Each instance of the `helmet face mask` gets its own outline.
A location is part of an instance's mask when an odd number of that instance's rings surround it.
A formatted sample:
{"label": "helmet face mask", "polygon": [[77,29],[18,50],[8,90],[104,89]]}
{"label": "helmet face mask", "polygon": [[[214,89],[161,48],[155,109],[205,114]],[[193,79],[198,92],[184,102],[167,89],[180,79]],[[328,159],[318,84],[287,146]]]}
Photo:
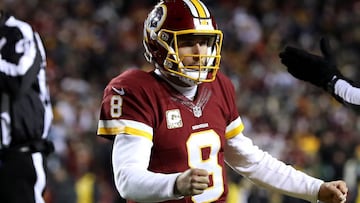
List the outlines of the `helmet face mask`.
{"label": "helmet face mask", "polygon": [[[216,28],[216,25],[207,8],[199,1],[179,0],[173,1],[161,1],[150,13],[144,24],[144,38],[143,42],[145,49],[145,56],[148,61],[154,63],[156,67],[168,73],[173,76],[176,76],[190,85],[194,85],[203,82],[210,82],[214,80],[220,64],[220,54],[222,42],[222,32]],[[206,44],[207,48],[206,54],[202,53],[179,55],[179,48],[183,46],[190,46],[196,43]],[[187,64],[184,62],[190,58],[195,58],[198,62],[194,64]]]}

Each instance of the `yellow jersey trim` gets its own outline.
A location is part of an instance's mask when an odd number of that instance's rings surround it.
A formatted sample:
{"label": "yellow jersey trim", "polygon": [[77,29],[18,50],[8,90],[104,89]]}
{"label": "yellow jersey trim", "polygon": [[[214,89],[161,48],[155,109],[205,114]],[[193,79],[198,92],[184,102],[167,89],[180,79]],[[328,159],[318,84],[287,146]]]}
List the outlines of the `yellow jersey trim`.
{"label": "yellow jersey trim", "polygon": [[240,125],[226,133],[225,136],[226,139],[228,139],[232,138],[241,133],[244,129],[244,125],[242,122]]}

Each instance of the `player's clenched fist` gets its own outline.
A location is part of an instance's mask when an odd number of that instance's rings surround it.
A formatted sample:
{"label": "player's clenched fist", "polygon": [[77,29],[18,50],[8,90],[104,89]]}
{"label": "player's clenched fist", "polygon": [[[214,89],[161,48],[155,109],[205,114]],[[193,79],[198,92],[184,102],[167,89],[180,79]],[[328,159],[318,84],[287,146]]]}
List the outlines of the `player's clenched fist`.
{"label": "player's clenched fist", "polygon": [[330,182],[326,182],[321,185],[318,195],[318,199],[323,202],[330,203],[344,203],[346,202],[346,198],[348,191],[348,189],[345,182],[343,181],[334,181]]}
{"label": "player's clenched fist", "polygon": [[189,169],[179,175],[176,181],[174,189],[174,193],[179,195],[186,196],[197,195],[203,193],[203,192],[207,187],[208,189],[209,181],[209,176],[207,171],[203,169],[199,169],[193,168],[194,169]]}

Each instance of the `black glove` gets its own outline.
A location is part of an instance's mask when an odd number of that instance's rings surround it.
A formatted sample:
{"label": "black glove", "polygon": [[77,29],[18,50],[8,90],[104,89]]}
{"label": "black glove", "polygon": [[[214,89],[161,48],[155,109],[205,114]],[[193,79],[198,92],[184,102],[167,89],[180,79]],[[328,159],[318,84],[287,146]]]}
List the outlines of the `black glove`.
{"label": "black glove", "polygon": [[337,70],[335,59],[331,51],[328,39],[321,38],[320,43],[320,48],[323,56],[314,55],[309,53],[304,50],[293,47],[287,46],[279,55],[281,61],[287,68],[289,73],[295,77],[301,80],[309,82],[319,87],[326,89],[328,84],[335,76],[342,77],[342,76],[338,69]]}

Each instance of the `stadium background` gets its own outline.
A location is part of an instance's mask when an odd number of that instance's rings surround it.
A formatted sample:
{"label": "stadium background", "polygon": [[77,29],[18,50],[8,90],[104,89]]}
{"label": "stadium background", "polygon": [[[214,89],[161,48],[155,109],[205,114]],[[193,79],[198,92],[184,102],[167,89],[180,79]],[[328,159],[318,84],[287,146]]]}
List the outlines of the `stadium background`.
{"label": "stadium background", "polygon": [[[246,125],[245,134],[253,139],[255,143],[281,160],[324,180],[345,179],[350,187],[348,202],[356,202],[358,179],[360,175],[360,117],[350,110],[345,108],[320,89],[292,78],[279,61],[278,54],[285,44],[292,44],[318,53],[318,42],[321,36],[329,37],[336,53],[338,66],[345,75],[355,80],[359,79],[360,59],[360,1],[352,0],[321,0],[317,1],[277,0],[220,0],[204,0],[212,11],[220,27],[224,33],[224,44],[222,54],[221,70],[232,78],[238,94],[238,108]],[[110,161],[111,143],[104,139],[95,137],[102,91],[109,80],[126,69],[132,68],[151,69],[143,58],[142,35],[143,20],[156,1],[142,0],[0,0],[0,7],[11,12],[20,19],[27,21],[38,30],[44,41],[47,53],[48,75],[55,117],[49,138],[55,142],[56,153],[49,158],[49,181],[46,193],[47,203],[109,203],[122,202],[113,186]],[[242,177],[229,172],[231,192],[229,202],[234,203],[287,203],[302,202],[254,187]]]}

